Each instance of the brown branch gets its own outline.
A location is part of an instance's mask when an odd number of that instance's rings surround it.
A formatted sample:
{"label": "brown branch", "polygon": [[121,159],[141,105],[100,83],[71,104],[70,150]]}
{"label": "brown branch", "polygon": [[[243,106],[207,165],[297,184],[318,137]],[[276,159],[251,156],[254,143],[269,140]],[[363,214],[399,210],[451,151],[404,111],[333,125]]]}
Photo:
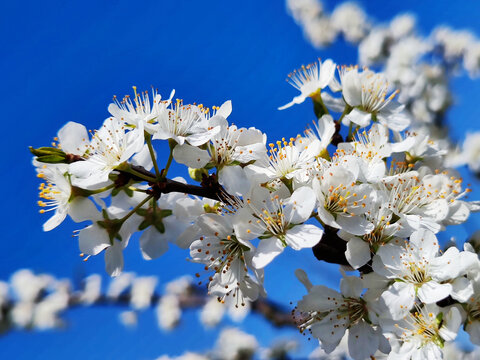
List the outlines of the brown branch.
{"label": "brown branch", "polygon": [[[149,182],[151,188],[148,192],[158,198],[163,194],[174,192],[189,194],[219,201],[224,201],[228,194],[218,182],[215,175],[213,174],[209,176],[204,176],[200,186],[196,185],[187,184],[170,179],[167,178],[158,180],[157,182]],[[156,178],[156,175],[140,166],[131,165],[132,169],[148,177]],[[126,172],[120,171],[123,177],[131,178],[136,181],[142,181],[144,180]],[[124,179],[122,183],[127,183]]]}

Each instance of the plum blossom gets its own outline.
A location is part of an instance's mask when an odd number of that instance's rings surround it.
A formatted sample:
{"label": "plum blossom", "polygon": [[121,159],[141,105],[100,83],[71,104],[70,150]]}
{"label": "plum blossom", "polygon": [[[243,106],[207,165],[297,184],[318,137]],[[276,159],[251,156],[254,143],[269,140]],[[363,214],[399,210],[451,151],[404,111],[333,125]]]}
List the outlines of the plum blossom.
{"label": "plum blossom", "polygon": [[234,220],[234,227],[236,236],[247,241],[261,236],[261,240],[251,262],[255,268],[263,268],[282,252],[285,247],[289,246],[296,250],[313,246],[320,241],[324,231],[313,224],[303,224],[309,219],[316,204],[315,195],[310,187],[301,187],[295,190],[289,197],[284,188],[273,192],[263,187],[255,187],[243,206],[236,212]]}
{"label": "plum blossom", "polygon": [[357,161],[353,158],[347,156],[335,162],[324,164],[314,178],[312,183],[315,194],[318,200],[318,206],[317,210],[319,218],[327,225],[338,229],[342,229],[354,235],[362,235],[370,233],[374,228],[373,224],[366,219],[364,215],[370,208],[376,194],[373,188],[367,184],[357,184],[359,172]]}
{"label": "plum blossom", "polygon": [[[199,146],[209,141],[211,137],[220,131],[219,126],[211,126],[209,119],[209,109],[202,106],[203,105],[183,104],[182,100],[178,99],[171,106],[161,113],[154,128],[153,139],[159,139],[163,140],[170,139],[174,140],[177,144],[182,145],[186,142],[193,146]],[[221,111],[219,115],[223,113]]]}
{"label": "plum blossom", "polygon": [[301,94],[293,98],[293,100],[284,106],[279,107],[279,111],[290,107],[294,105],[303,103],[307,97],[311,97],[314,93],[327,87],[330,83],[334,76],[336,64],[330,59],[325,60],[323,64],[319,58],[319,61],[300,68],[288,75],[288,80],[292,86],[299,90]]}
{"label": "plum blossom", "polygon": [[250,183],[243,169],[240,165],[249,163],[266,157],[265,142],[265,136],[258,130],[254,128],[238,128],[234,125],[229,125],[226,119],[231,111],[231,103],[228,101],[216,110],[215,114],[209,121],[211,126],[215,127],[219,127],[220,131],[212,137],[210,141],[206,144],[205,149],[190,145],[186,143],[180,146],[174,148],[173,155],[175,160],[192,168],[203,168],[206,166],[215,166],[217,169],[218,181],[228,192],[234,195],[241,195],[246,193],[250,188]]}
{"label": "plum blossom", "polygon": [[157,91],[152,89],[152,101],[150,101],[150,97],[147,90],[138,95],[135,87],[133,87],[135,94],[132,102],[131,97],[127,95],[120,101],[114,96],[114,102],[108,106],[108,110],[112,116],[121,121],[136,126],[140,126],[140,122],[148,133],[152,134],[155,129],[155,125],[160,117],[166,112],[176,91],[174,89],[167,100],[162,100],[161,96]]}
{"label": "plum blossom", "polygon": [[380,329],[372,324],[369,318],[369,314],[372,310],[367,299],[362,297],[364,286],[360,278],[353,276],[344,276],[341,281],[341,293],[321,285],[313,286],[303,270],[298,269],[295,273],[297,277],[305,286],[308,292],[297,304],[295,319],[301,332],[308,331],[311,335],[319,340],[324,351],[330,353],[336,348],[348,330],[348,346],[350,355],[353,359],[363,360],[371,356],[379,349],[385,353],[390,349]]}
{"label": "plum blossom", "polygon": [[49,231],[55,228],[63,222],[68,215],[76,222],[80,222],[88,219],[92,211],[96,211],[95,205],[87,198],[79,196],[75,196],[70,181],[70,176],[67,172],[67,167],[62,164],[43,165],[37,168],[38,177],[46,181],[40,184],[39,189],[39,194],[40,200],[36,203],[42,208],[39,213],[46,213],[54,210],[54,214],[44,223],[43,227],[44,231]]}
{"label": "plum blossom", "polygon": [[102,210],[102,212],[94,212],[90,218],[94,223],[79,231],[78,235],[80,252],[87,255],[86,259],[93,255],[97,255],[103,251],[105,252],[105,260],[106,272],[112,277],[120,275],[123,270],[124,265],[123,250],[127,247],[130,237],[137,229],[141,219],[137,215],[133,215],[125,219],[122,217],[128,214],[129,211],[114,207]]}
{"label": "plum blossom", "polygon": [[[204,214],[198,218],[197,223],[200,229],[200,238],[192,243],[190,247],[190,254],[193,261],[205,264],[207,271],[213,271],[214,275],[209,278],[208,288],[209,294],[217,296],[222,299],[227,296],[231,295],[236,298],[237,304],[244,305],[245,299],[253,301],[260,295],[264,293],[261,282],[263,278],[263,272],[252,268],[252,254],[255,250],[251,244],[234,233],[231,216],[215,214]],[[249,267],[252,271],[248,272]]]}
{"label": "plum blossom", "polygon": [[74,162],[69,165],[69,172],[75,176],[73,179],[73,185],[85,188],[99,188],[109,183],[109,174],[121,164],[128,160],[135,154],[141,151],[144,145],[144,131],[142,122],[134,129],[128,130],[124,122],[122,122],[115,118],[107,118],[100,130],[94,132],[87,151],[88,157],[83,161],[78,161]]}
{"label": "plum blossom", "polygon": [[357,67],[343,67],[340,71],[341,86],[343,96],[345,103],[353,109],[343,118],[343,122],[348,125],[351,122],[360,127],[365,127],[369,125],[372,120],[377,121],[394,131],[401,131],[410,125],[410,119],[404,111],[404,106],[395,101],[394,99],[398,91],[391,92],[389,83],[383,73],[376,73],[367,69],[359,71]]}
{"label": "plum blossom", "polygon": [[477,259],[471,252],[460,252],[454,247],[450,248],[439,257],[439,244],[435,236],[431,231],[423,229],[415,232],[410,236],[410,240],[403,243],[397,239],[391,241],[385,245],[380,247],[373,259],[373,269],[378,274],[395,281],[381,296],[387,307],[393,319],[401,319],[414,307],[416,295],[424,304],[432,304],[443,299],[452,294],[455,296],[455,291],[450,281],[466,273],[470,267],[475,266]]}
{"label": "plum blossom", "polygon": [[413,313],[409,313],[403,320],[395,324],[396,326],[392,327],[393,332],[398,335],[398,342],[392,348],[392,352],[389,354],[388,359],[396,360],[411,359],[443,359],[442,349],[446,341],[453,341],[456,337],[462,322],[462,311],[459,307],[441,308],[434,304],[428,304],[420,308],[417,307]]}
{"label": "plum blossom", "polygon": [[308,170],[315,163],[316,157],[320,155],[325,148],[320,140],[315,138],[306,140],[302,137],[297,140],[290,138],[288,142],[284,139],[276,142],[276,146],[272,143],[269,144],[269,155],[267,159],[261,159],[253,164],[245,167],[247,174],[260,183],[269,182],[279,179],[285,179],[293,181],[293,185],[298,186],[307,181],[307,174]]}

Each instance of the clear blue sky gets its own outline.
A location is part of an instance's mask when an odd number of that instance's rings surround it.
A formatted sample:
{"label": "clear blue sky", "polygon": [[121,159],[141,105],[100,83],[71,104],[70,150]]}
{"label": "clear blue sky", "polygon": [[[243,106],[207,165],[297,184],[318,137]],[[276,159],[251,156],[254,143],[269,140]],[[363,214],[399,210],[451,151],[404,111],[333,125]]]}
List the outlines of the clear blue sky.
{"label": "clear blue sky", "polygon": [[[70,233],[79,226],[68,222],[50,233],[42,233],[41,226],[46,218],[40,215],[36,206],[38,184],[32,167],[28,147],[48,144],[59,128],[68,121],[81,122],[91,129],[97,128],[108,114],[107,107],[113,95],[131,94],[131,85],[147,90],[152,85],[167,96],[173,87],[185,101],[219,105],[230,98],[233,102],[232,121],[241,126],[255,126],[266,132],[270,140],[297,135],[314,118],[309,103],[280,112],[275,109],[290,100],[296,91],[283,81],[289,72],[303,63],[313,62],[318,56],[333,58],[337,63],[353,63],[356,59],[356,50],[344,44],[321,51],[314,50],[303,38],[301,31],[287,14],[283,0],[205,1],[143,1],[98,0],[73,2],[59,1],[5,1],[0,4],[0,33],[2,84],[0,88],[4,134],[3,220],[4,230],[0,245],[0,279],[6,279],[15,269],[26,268],[74,279],[95,272],[103,273],[103,257],[92,258],[86,264],[79,259],[77,242]],[[182,328],[170,334],[158,330],[151,310],[141,315],[137,330],[127,330],[117,323],[118,309],[90,309],[71,310],[66,316],[68,326],[65,330],[32,333],[16,331],[0,337],[0,358],[33,359],[150,359],[165,353],[178,356],[185,350],[198,351],[212,347],[217,331],[203,331],[194,312],[188,312]],[[439,22],[480,32],[478,17],[480,3],[462,2],[463,8],[450,1],[371,1],[358,1],[378,20],[388,20],[400,12],[411,11],[417,14],[421,30],[426,32]],[[272,299],[288,304],[293,294],[302,294],[303,290],[294,278],[293,269],[303,266],[317,282],[338,286],[331,276],[337,270],[314,261],[310,252],[306,250],[301,252],[286,251],[267,270],[266,288]],[[183,261],[188,254],[175,249],[154,262],[142,261],[136,241],[132,241],[126,252],[126,271],[158,275],[162,284],[179,275],[196,273],[198,267]],[[457,139],[467,129],[480,129],[479,117],[480,83],[461,78],[454,83],[459,106],[449,116]],[[252,333],[261,328],[260,343],[268,345],[276,332],[261,319],[252,316],[243,329]],[[314,345],[303,342],[303,351],[307,352]],[[467,234],[461,228],[456,233],[460,238]],[[478,189],[471,197],[480,198]],[[330,9],[336,3],[329,0]],[[477,229],[473,223],[468,229]]]}

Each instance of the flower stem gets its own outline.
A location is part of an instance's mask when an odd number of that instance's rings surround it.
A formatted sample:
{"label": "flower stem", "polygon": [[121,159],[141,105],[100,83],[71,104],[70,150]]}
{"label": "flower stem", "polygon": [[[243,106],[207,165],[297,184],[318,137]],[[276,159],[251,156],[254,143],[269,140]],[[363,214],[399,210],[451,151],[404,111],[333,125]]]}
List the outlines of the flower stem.
{"label": "flower stem", "polygon": [[75,186],[71,186],[71,195],[69,201],[72,201],[76,196],[87,197],[91,196],[92,195],[101,193],[113,188],[114,188],[115,184],[111,184],[109,185],[95,190],[91,190],[80,188]]}
{"label": "flower stem", "polygon": [[346,115],[350,113],[353,108],[350,105],[346,104],[345,108],[340,117],[337,121],[337,122],[339,125],[345,116]]}
{"label": "flower stem", "polygon": [[161,176],[162,179],[165,179],[167,175],[168,171],[173,159],[173,150],[177,143],[173,140],[169,139],[169,144],[170,150],[169,159],[168,157],[167,163],[165,167],[162,171]]}
{"label": "flower stem", "polygon": [[152,145],[151,138],[152,137],[149,133],[145,132],[145,137],[146,141],[149,151],[154,167],[157,178],[160,178],[161,174],[159,170],[157,162],[155,157],[155,153]]}
{"label": "flower stem", "polygon": [[314,111],[317,118],[317,119],[321,118],[324,114],[329,114],[329,111],[325,105],[321,97],[321,93],[320,89],[318,90],[312,94],[310,96],[314,104]]}
{"label": "flower stem", "polygon": [[153,195],[149,195],[137,205],[128,213],[120,220],[122,223],[128,219],[131,216],[140,208],[151,199],[153,198]]}

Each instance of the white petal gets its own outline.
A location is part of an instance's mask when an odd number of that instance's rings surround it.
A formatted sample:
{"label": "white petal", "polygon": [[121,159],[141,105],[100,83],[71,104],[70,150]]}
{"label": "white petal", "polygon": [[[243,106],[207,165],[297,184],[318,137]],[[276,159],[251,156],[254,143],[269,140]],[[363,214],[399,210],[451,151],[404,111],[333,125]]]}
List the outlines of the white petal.
{"label": "white petal", "polygon": [[365,127],[369,125],[371,121],[371,114],[363,111],[356,108],[354,108],[351,112],[344,117],[343,121],[347,121],[352,122],[357,125],[361,127]]}
{"label": "white petal", "polygon": [[321,89],[322,89],[329,85],[329,84],[334,76],[336,68],[336,64],[330,59],[326,59],[323,63],[320,64],[320,79],[319,84]]}
{"label": "white petal", "polygon": [[338,314],[334,312],[323,319],[319,322],[314,323],[311,328],[312,332],[312,335],[319,339],[323,342],[334,345],[334,344],[338,344],[344,335],[349,321],[347,316]]}
{"label": "white petal", "polygon": [[349,263],[354,269],[358,269],[360,267],[364,265],[371,259],[371,255],[370,248],[369,244],[361,239],[357,238],[353,238],[347,242],[347,248],[345,252],[345,255]]}
{"label": "white petal", "polygon": [[323,206],[319,206],[317,209],[317,211],[318,215],[325,225],[329,225],[330,226],[338,229],[340,228],[339,224],[335,221],[335,219],[331,213],[326,210]]}
{"label": "white petal", "polygon": [[323,230],[314,225],[310,224],[301,224],[303,225],[298,225],[287,231],[286,237],[285,239],[287,244],[295,250],[299,250],[303,248],[309,248],[315,246],[321,239],[323,235]]}
{"label": "white petal", "polygon": [[238,238],[245,240],[251,240],[265,233],[265,228],[261,227],[257,222],[257,219],[251,215],[251,213],[246,209],[240,209],[236,214],[234,218],[234,222],[233,226],[236,234]]}
{"label": "white petal", "polygon": [[364,288],[364,284],[361,278],[360,278],[356,276],[345,276],[345,272],[344,275],[342,279],[341,280],[340,287],[342,295],[347,298],[347,297],[352,298],[359,298]]}
{"label": "white petal", "polygon": [[466,303],[468,300],[473,294],[474,290],[471,281],[465,277],[458,277],[460,278],[456,278],[452,284],[452,290],[451,294],[452,298],[462,303]]}
{"label": "white petal", "polygon": [[415,301],[415,290],[413,284],[411,284],[400,282],[395,282],[388,290],[383,293],[381,297],[385,303],[392,318],[392,319],[397,320],[403,318],[410,310],[413,306]]}
{"label": "white petal", "polygon": [[363,217],[359,216],[351,216],[349,215],[345,216],[342,214],[338,214],[336,221],[341,229],[354,235],[362,235],[370,233],[374,229],[374,225]]}
{"label": "white petal", "polygon": [[79,247],[81,252],[90,255],[96,255],[106,248],[111,246],[108,236],[105,230],[96,225],[92,225],[80,231],[79,236]]}
{"label": "white petal", "polygon": [[[447,280],[452,279],[467,271],[469,267],[474,266],[476,262],[476,256],[469,255],[472,253],[464,252],[460,253],[456,247],[450,247],[442,256],[434,258],[430,262],[430,271],[435,280],[439,281],[443,281]],[[464,263],[461,263],[463,259]]]}
{"label": "white petal", "polygon": [[199,217],[196,223],[201,229],[204,233],[204,235],[212,235],[220,237],[226,237],[232,234],[233,229],[227,217],[212,213],[208,213]]}
{"label": "white petal", "polygon": [[[150,170],[153,166],[153,164],[149,149],[147,144],[145,144],[142,149],[142,150],[133,156],[131,160],[131,164],[138,166],[141,166],[148,170]],[[154,152],[156,156],[155,149],[154,151]]]}
{"label": "white petal", "polygon": [[204,144],[207,142],[220,131],[220,127],[218,126],[211,129],[209,130],[204,132],[192,134],[186,137],[186,139],[191,145],[195,146],[199,146]]}
{"label": "white petal", "polygon": [[393,243],[389,243],[380,247],[374,257],[372,266],[374,271],[379,274],[389,278],[394,277],[401,277],[403,268],[403,262],[401,258],[403,251],[402,247],[395,244],[395,242],[400,242],[400,240],[395,239]]}
{"label": "white petal", "polygon": [[193,146],[185,143],[182,145],[176,145],[173,151],[173,156],[175,160],[179,163],[183,164],[191,168],[202,168],[212,159],[208,151],[197,148],[199,147]]}
{"label": "white petal", "polygon": [[480,321],[476,320],[476,321],[467,322],[465,330],[470,336],[470,340],[473,344],[480,345]]}
{"label": "white petal", "polygon": [[418,296],[421,301],[427,304],[431,304],[441,300],[449,296],[452,290],[452,284],[440,284],[434,281],[429,281],[421,286],[418,290]]}
{"label": "white petal", "polygon": [[57,210],[54,214],[54,215],[49,218],[43,225],[43,231],[49,231],[53,229],[62,223],[66,217],[67,213],[66,211],[61,212]]}
{"label": "white petal", "polygon": [[[118,244],[113,245],[115,246],[110,246],[105,252],[105,261],[106,271],[110,276],[114,277],[120,275],[123,270],[124,265],[123,252],[122,246]],[[118,240],[113,240],[116,241]]]}
{"label": "white petal", "polygon": [[300,104],[304,102],[307,96],[303,95],[299,95],[299,96],[294,97],[292,101],[282,106],[278,107],[278,110],[283,110],[292,106],[296,104]]}
{"label": "white petal", "polygon": [[440,328],[439,333],[442,338],[447,341],[453,341],[456,337],[460,327],[462,323],[462,316],[459,309],[456,307],[454,305],[443,319],[443,326]]}
{"label": "white petal", "polygon": [[286,205],[286,209],[285,210],[290,212],[289,222],[296,224],[302,223],[309,219],[311,215],[316,203],[316,199],[315,194],[310,187],[305,186],[299,188],[295,190]]}
{"label": "white petal", "polygon": [[298,303],[298,309],[301,311],[313,311],[326,312],[337,308],[339,304],[343,299],[342,295],[336,291],[325,286],[321,285],[315,285],[309,289],[308,294],[304,296]]}
{"label": "white petal", "polygon": [[433,260],[437,255],[439,250],[439,246],[438,241],[435,235],[430,231],[426,229],[421,229],[411,234],[410,243],[414,245],[418,250],[421,257],[427,261]]}
{"label": "white petal", "polygon": [[83,155],[89,142],[89,138],[88,133],[84,125],[77,123],[73,122],[69,122],[61,128],[58,133],[59,142],[64,152],[72,154]]}
{"label": "white petal", "polygon": [[295,275],[300,282],[304,285],[308,292],[313,286],[307,275],[304,270],[300,269],[296,269],[298,270],[295,270]]}
{"label": "white petal", "polygon": [[161,235],[154,226],[151,226],[145,230],[144,230],[139,240],[141,249],[142,255],[145,260],[150,260],[155,259],[159,257],[165,253],[168,249],[168,243],[166,237]]}
{"label": "white petal", "polygon": [[226,119],[231,113],[232,111],[232,104],[231,100],[228,100],[224,102],[217,111],[216,114],[221,116]]}
{"label": "white petal", "polygon": [[225,189],[228,193],[233,195],[240,196],[246,195],[250,189],[250,181],[247,176],[243,168],[237,165],[238,166],[227,166],[222,168],[219,172],[219,176],[218,181]]}
{"label": "white petal", "polygon": [[342,113],[344,111],[345,107],[345,101],[341,98],[336,98],[326,92],[322,92],[321,96],[324,103],[328,109],[334,112]]}
{"label": "white petal", "polygon": [[278,255],[284,251],[284,247],[279,239],[274,237],[266,239],[262,239],[259,244],[254,256],[253,255],[252,263],[255,268],[259,269],[263,268],[271,262]]}
{"label": "white petal", "polygon": [[354,69],[345,73],[341,80],[342,84],[342,92],[346,102],[351,106],[356,106],[361,105],[362,101],[361,97],[362,91],[360,77],[357,70]]}
{"label": "white petal", "polygon": [[348,342],[348,347],[350,356],[355,360],[362,360],[370,358],[377,350],[379,346],[379,338],[378,334],[374,331],[372,327],[364,321],[361,321],[349,329]]}
{"label": "white petal", "polygon": [[77,222],[81,222],[89,219],[93,219],[95,215],[99,213],[96,207],[92,201],[88,198],[80,197],[76,197],[71,203],[69,209],[69,214],[73,221]]}
{"label": "white petal", "polygon": [[448,216],[445,218],[443,223],[446,225],[450,225],[459,224],[465,222],[468,218],[470,214],[470,208],[466,202],[462,201],[458,201],[458,200],[450,204]]}
{"label": "white petal", "polygon": [[403,112],[399,112],[401,113],[393,114],[389,114],[388,116],[384,116],[380,114],[379,113],[378,118],[380,122],[394,131],[402,131],[406,129],[410,124],[412,120]]}
{"label": "white petal", "polygon": [[183,249],[185,249],[189,248],[193,241],[199,237],[201,232],[200,228],[196,225],[191,225],[191,226],[187,228],[184,232],[177,237],[176,241],[176,245]]}

